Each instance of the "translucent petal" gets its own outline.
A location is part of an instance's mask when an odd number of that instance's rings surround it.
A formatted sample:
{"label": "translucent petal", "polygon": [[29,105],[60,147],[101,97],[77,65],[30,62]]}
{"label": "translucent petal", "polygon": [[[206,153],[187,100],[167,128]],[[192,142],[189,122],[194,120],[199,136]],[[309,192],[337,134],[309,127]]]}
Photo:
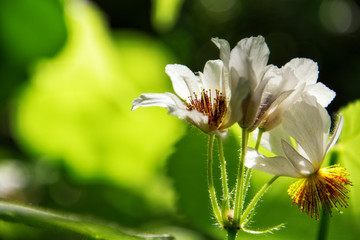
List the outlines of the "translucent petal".
{"label": "translucent petal", "polygon": [[344,121],[344,119],[342,115],[339,115],[339,118],[334,132],[328,144],[326,151],[326,153],[330,150],[337,141],[340,136],[342,129]]}
{"label": "translucent petal", "polygon": [[249,92],[249,82],[245,81],[241,81],[243,82],[238,82],[238,86],[237,84],[236,87],[231,88],[231,96],[228,108],[228,112],[224,121],[224,126],[228,126],[229,127],[232,123],[240,121],[241,120],[243,116],[242,107],[243,100],[245,99]]}
{"label": "translucent petal", "polygon": [[290,160],[294,167],[305,177],[310,175],[315,172],[315,170],[311,163],[311,162],[299,154],[290,144],[283,140],[282,141],[282,147],[285,154],[288,160]]}
{"label": "translucent petal", "polygon": [[319,169],[322,163],[327,141],[327,136],[330,124],[330,117],[322,106],[316,103],[311,104],[312,98],[305,98],[305,99],[294,104],[289,110],[284,113],[283,124],[285,131],[289,133],[289,135],[295,139],[296,141],[306,153],[313,165],[316,170]]}
{"label": "translucent petal", "polygon": [[[285,155],[282,148],[282,140],[284,140],[289,143],[291,143],[291,140],[289,135],[284,130],[282,125],[280,125],[268,132],[264,132],[261,141],[261,146],[262,146],[276,155],[285,157]],[[258,129],[254,132],[254,136],[257,135],[256,131],[257,133]]]}
{"label": "translucent petal", "polygon": [[305,88],[305,83],[302,84],[302,85],[298,87],[294,90],[289,90],[290,94],[286,96],[286,95],[282,97],[285,99],[277,98],[280,99],[276,101],[278,101],[282,100],[278,105],[272,104],[270,109],[268,115],[261,125],[266,131],[270,131],[271,130],[280,124],[281,124],[284,112],[293,104],[299,99]]}
{"label": "translucent petal", "polygon": [[249,168],[255,169],[266,173],[278,176],[286,176],[296,178],[300,178],[304,176],[299,172],[298,171],[289,160],[285,158],[280,156],[276,157],[271,157],[269,158],[264,156],[254,149],[248,148],[248,149],[245,162],[245,166]]}
{"label": "translucent petal", "polygon": [[137,98],[133,101],[133,105],[132,110],[134,110],[140,107],[144,107],[157,106],[165,108],[168,110],[169,114],[174,115],[180,118],[180,119],[184,119],[193,124],[205,132],[208,132],[208,117],[200,113],[195,110],[190,111],[186,110],[186,106],[178,97],[171,93],[165,93],[161,94],[157,93],[145,93],[147,94],[142,94]]}
{"label": "translucent petal", "polygon": [[181,98],[185,100],[190,96],[193,92],[198,93],[201,87],[201,83],[199,78],[187,67],[183,65],[175,64],[170,64],[166,66],[165,70],[171,79],[174,91]]}
{"label": "translucent petal", "polygon": [[306,82],[306,84],[314,84],[317,82],[318,74],[318,64],[310,59],[302,58],[294,58],[284,66],[284,69],[289,68],[294,70],[295,75],[299,81],[299,83],[304,82]]}
{"label": "translucent petal", "polygon": [[336,95],[336,93],[332,90],[327,87],[323,84],[319,82],[320,83],[314,84],[316,85],[311,85],[306,88],[306,91],[311,95],[316,97],[318,103],[324,107],[326,107],[329,105]]}
{"label": "translucent petal", "polygon": [[230,52],[230,47],[228,41],[227,41],[223,39],[215,38],[211,38],[212,42],[219,48],[220,52],[220,58],[224,63],[224,65],[228,67],[229,66]]}
{"label": "translucent petal", "polygon": [[215,90],[226,90],[221,88],[223,79],[222,71],[223,69],[223,62],[220,60],[210,60],[212,61],[207,61],[205,65],[202,77],[202,84],[206,91],[207,90],[211,89],[211,95],[214,99],[215,95]]}
{"label": "translucent petal", "polygon": [[266,69],[266,64],[267,64],[270,52],[262,35],[257,37],[245,38],[238,42],[237,46],[231,51],[230,56],[230,61],[229,63],[230,67],[230,71],[235,70],[239,78],[250,79],[251,77],[252,84],[252,88],[255,88],[258,84],[262,77]]}
{"label": "translucent petal", "polygon": [[[181,102],[174,94],[168,93],[144,93],[146,94],[141,94],[138,98],[134,99],[132,103],[132,105],[133,103],[132,110],[134,110],[140,107],[144,107],[157,106],[162,107],[168,109],[169,113],[171,111],[175,111],[175,109],[187,110],[185,104]],[[174,99],[178,99],[179,101],[178,101]]]}

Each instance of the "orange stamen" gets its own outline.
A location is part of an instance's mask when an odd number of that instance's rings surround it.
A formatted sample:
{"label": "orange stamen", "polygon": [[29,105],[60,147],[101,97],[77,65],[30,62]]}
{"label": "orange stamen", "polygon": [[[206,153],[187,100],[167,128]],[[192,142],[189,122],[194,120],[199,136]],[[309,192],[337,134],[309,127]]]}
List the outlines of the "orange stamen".
{"label": "orange stamen", "polygon": [[347,208],[348,204],[347,202],[349,190],[348,187],[353,184],[348,178],[349,174],[344,169],[338,165],[334,165],[329,167],[321,169],[312,175],[306,178],[304,178],[294,183],[289,187],[288,192],[289,195],[293,201],[293,204],[296,204],[301,212],[305,212],[311,217],[315,217],[316,220],[320,219],[320,210],[322,206],[323,212],[328,212],[331,216],[333,207],[339,211],[338,206]]}
{"label": "orange stamen", "polygon": [[212,99],[211,96],[211,90],[208,91],[204,89],[202,89],[199,99],[195,91],[191,97],[190,95],[187,103],[186,101],[187,110],[196,110],[202,113],[208,117],[208,122],[210,130],[214,130],[218,129],[223,121],[227,108],[226,99],[219,90],[216,90],[216,97]]}

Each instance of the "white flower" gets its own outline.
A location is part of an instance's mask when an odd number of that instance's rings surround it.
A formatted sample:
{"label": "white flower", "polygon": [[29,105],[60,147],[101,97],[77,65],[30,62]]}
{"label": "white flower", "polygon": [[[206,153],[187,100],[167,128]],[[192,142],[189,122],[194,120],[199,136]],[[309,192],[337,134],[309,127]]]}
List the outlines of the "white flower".
{"label": "white flower", "polygon": [[249,93],[242,103],[238,104],[242,113],[239,119],[239,125],[252,131],[260,126],[268,131],[272,129],[281,123],[283,112],[292,104],[305,92],[316,97],[319,103],[325,107],[330,103],[335,96],[334,92],[321,83],[316,83],[318,75],[318,68],[316,63],[309,59],[299,58],[293,59],[280,69],[272,65],[267,65],[270,52],[262,36],[241,39],[231,52],[228,42],[222,39],[214,38],[213,42],[217,45],[220,50],[220,57],[224,63],[226,71],[230,78],[230,82],[233,88],[248,85],[250,89]]}
{"label": "white flower", "polygon": [[[245,165],[249,168],[256,169],[271,174],[279,176],[285,176],[302,179],[290,186],[288,193],[300,210],[313,217],[319,218],[319,206],[322,205],[324,210],[330,212],[332,207],[343,206],[347,206],[346,200],[348,191],[347,186],[352,183],[347,179],[348,175],[345,170],[337,165],[320,169],[326,155],[339,138],[343,124],[343,118],[340,116],[338,123],[330,140],[328,142],[331,119],[326,110],[317,102],[315,98],[309,95],[304,95],[302,100],[294,104],[289,110],[284,113],[283,125],[278,127],[272,131],[264,134],[262,145],[277,155],[276,157],[266,157],[254,149],[248,149]],[[292,143],[292,138],[296,142],[295,147]]]}
{"label": "white flower", "polygon": [[166,108],[169,113],[187,121],[194,125],[206,133],[217,133],[222,134],[226,133],[227,129],[237,121],[237,109],[233,107],[232,94],[240,101],[247,95],[247,87],[240,88],[235,91],[230,91],[228,80],[223,70],[224,66],[222,60],[211,60],[206,63],[204,69],[203,73],[199,72],[196,76],[190,69],[183,65],[174,64],[166,66],[166,73],[170,76],[174,91],[178,96],[171,93],[165,93],[161,94],[155,93],[151,93],[143,94],[134,100],[132,110],[134,110],[139,107],[158,106]]}

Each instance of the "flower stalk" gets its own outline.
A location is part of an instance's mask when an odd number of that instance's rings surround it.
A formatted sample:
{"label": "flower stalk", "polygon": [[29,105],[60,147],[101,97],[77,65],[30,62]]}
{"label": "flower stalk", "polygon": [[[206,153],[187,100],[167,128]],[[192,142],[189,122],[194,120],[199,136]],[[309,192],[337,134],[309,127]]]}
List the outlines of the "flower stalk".
{"label": "flower stalk", "polygon": [[[246,172],[245,176],[246,176],[244,187],[245,186],[243,195],[245,196],[249,187],[250,187],[250,182],[253,170],[250,168],[246,168]],[[255,150],[258,151],[259,149],[262,136],[265,131],[265,129],[261,128],[259,128],[257,139],[255,147]]]}
{"label": "flower stalk", "polygon": [[213,146],[215,135],[211,134],[210,136],[209,134],[208,154],[208,171],[207,178],[209,191],[211,204],[212,204],[212,208],[214,215],[216,219],[219,223],[222,223],[221,219],[222,219],[220,210],[218,204],[215,190],[213,176]]}
{"label": "flower stalk", "polygon": [[235,225],[237,229],[240,229],[240,220],[243,206],[244,198],[244,184],[245,164],[245,160],[246,150],[248,142],[249,132],[247,128],[242,128],[242,136],[241,149],[241,153],[237,178],[237,182],[235,198],[234,217],[234,227]]}
{"label": "flower stalk", "polygon": [[227,229],[227,240],[234,240],[236,239],[237,231],[236,229],[230,228],[231,229]]}
{"label": "flower stalk", "polygon": [[217,138],[219,155],[220,165],[221,169],[222,189],[223,195],[221,211],[223,220],[224,222],[225,223],[229,221],[227,215],[228,212],[230,208],[230,199],[228,185],[227,172],[226,167],[226,163],[224,155],[223,145],[223,141],[221,136],[217,135],[216,138]]}

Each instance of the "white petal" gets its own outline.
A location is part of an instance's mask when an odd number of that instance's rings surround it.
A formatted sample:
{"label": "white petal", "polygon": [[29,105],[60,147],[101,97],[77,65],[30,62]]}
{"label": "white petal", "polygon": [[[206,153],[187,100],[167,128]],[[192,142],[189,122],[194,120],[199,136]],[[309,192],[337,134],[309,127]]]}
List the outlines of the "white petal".
{"label": "white petal", "polygon": [[271,157],[269,158],[264,156],[257,151],[253,149],[248,148],[245,162],[245,166],[249,168],[254,169],[270,174],[278,176],[287,176],[295,178],[301,178],[302,176],[292,164],[289,160],[283,157]]}
{"label": "white petal", "polygon": [[230,67],[230,71],[235,70],[239,78],[243,78],[251,81],[251,87],[254,88],[257,86],[263,75],[266,69],[266,64],[267,64],[270,52],[262,35],[257,37],[245,38],[238,42],[237,46],[231,51],[230,56],[230,61],[229,63]]}
{"label": "white petal", "polygon": [[222,74],[223,66],[223,62],[220,60],[210,60],[212,61],[207,61],[205,65],[203,74],[202,79],[203,83],[203,87],[207,90],[211,89],[212,91],[212,97],[215,97],[215,90],[224,90],[226,89],[221,89],[223,78],[222,80],[223,75]]}
{"label": "white petal", "polygon": [[330,122],[330,116],[324,116],[320,105],[314,106],[305,101],[299,101],[292,106],[289,110],[284,113],[283,124],[284,128],[296,141],[306,153],[313,165],[315,169],[319,169],[322,163],[326,145],[324,145],[324,139],[326,135],[326,131],[324,125]]}
{"label": "white petal", "polygon": [[287,158],[293,165],[298,171],[300,173],[305,177],[310,175],[315,172],[315,170],[311,163],[305,158],[298,153],[290,144],[283,140],[282,141],[282,147],[285,154]]}
{"label": "white petal", "polygon": [[273,96],[277,96],[281,94],[282,92],[294,89],[296,87],[297,83],[297,79],[294,74],[293,70],[289,68],[285,69],[279,69],[275,66],[269,65],[267,70],[264,76],[264,78],[270,78],[269,82],[266,87],[266,91],[271,93]]}
{"label": "white petal", "polygon": [[219,48],[220,52],[220,59],[225,63],[223,64],[227,67],[229,66],[230,52],[230,47],[228,41],[227,41],[223,39],[215,38],[211,38],[212,42]]}
{"label": "white petal", "polygon": [[225,118],[224,121],[223,127],[230,127],[232,124],[241,120],[243,116],[242,107],[243,100],[246,98],[249,92],[249,82],[247,81],[241,81],[233,88],[231,88],[231,96],[226,116],[226,120]]}
{"label": "white petal", "polygon": [[336,93],[332,90],[327,87],[323,84],[319,82],[318,84],[308,86],[305,91],[306,91],[311,95],[316,97],[318,103],[324,107],[326,107],[329,105],[336,95]]}
{"label": "white petal", "polygon": [[178,100],[178,98],[174,95],[170,93],[144,93],[146,94],[141,94],[138,98],[134,99],[132,103],[133,104],[132,109],[132,111],[140,107],[144,107],[157,106],[162,107],[168,109],[168,111],[173,111],[177,108],[181,109],[186,110],[186,106],[184,104],[180,105],[176,105],[179,103],[175,102],[171,95],[175,96]]}
{"label": "white petal", "polygon": [[[264,132],[261,141],[261,146],[262,146],[273,153],[279,156],[285,156],[285,155],[282,148],[282,140],[289,142],[287,143],[291,143],[291,140],[288,134],[284,130],[282,125],[280,125],[268,132]],[[254,133],[254,135],[256,134],[257,136],[257,129]]]}
{"label": "white petal", "polygon": [[315,84],[317,80],[318,76],[318,64],[310,59],[302,58],[296,58],[294,59],[293,59],[284,66],[283,68],[289,68],[293,69],[296,77],[298,78],[299,82],[305,82],[308,84]]}
{"label": "white petal", "polygon": [[178,97],[171,93],[157,94],[159,93],[145,93],[147,94],[142,94],[137,98],[133,101],[133,105],[132,110],[134,110],[140,107],[144,107],[157,106],[165,108],[168,110],[169,114],[174,115],[180,118],[180,119],[184,119],[193,124],[202,130],[206,132],[208,131],[208,117],[200,113],[195,110],[190,111],[186,110],[186,106]]}
{"label": "white petal", "polygon": [[334,132],[328,144],[326,151],[326,153],[330,150],[337,141],[340,136],[342,129],[344,121],[344,119],[342,115],[339,115],[339,118]]}
{"label": "white petal", "polygon": [[174,91],[175,91],[178,96],[185,100],[194,92],[198,93],[200,89],[201,85],[200,80],[189,68],[183,65],[175,64],[170,64],[166,66],[165,70],[171,79]]}
{"label": "white petal", "polygon": [[261,123],[261,127],[262,127],[268,131],[272,130],[274,128],[280,124],[281,124],[284,112],[293,104],[299,99],[305,88],[305,83],[302,84],[302,85],[291,91],[286,91],[291,93],[287,96],[285,95],[286,98],[282,100],[278,98],[276,101],[281,101],[278,105],[274,105],[275,101],[271,106],[271,110],[270,108],[269,111],[268,115],[265,120]]}
{"label": "white petal", "polygon": [[270,103],[274,100],[270,99],[271,97],[271,93],[269,96],[269,94],[265,92],[265,88],[268,83],[270,79],[268,78],[262,80],[259,84],[254,90],[253,92],[250,92],[250,97],[248,100],[246,108],[244,110],[244,114],[242,122],[240,124],[241,127],[250,127],[254,128],[254,124],[259,115],[262,110],[261,109],[261,104],[262,104],[269,101]]}

